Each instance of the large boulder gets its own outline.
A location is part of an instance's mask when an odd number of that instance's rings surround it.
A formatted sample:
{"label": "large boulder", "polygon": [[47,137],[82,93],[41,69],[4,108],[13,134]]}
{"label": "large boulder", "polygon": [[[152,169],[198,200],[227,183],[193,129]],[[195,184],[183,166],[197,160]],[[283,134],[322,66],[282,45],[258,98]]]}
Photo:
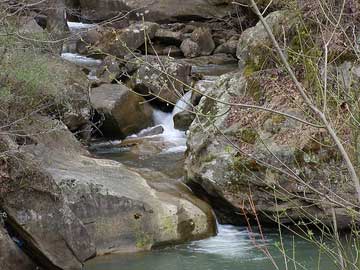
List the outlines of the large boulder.
{"label": "large boulder", "polygon": [[0,221],[0,263],[3,270],[11,270],[15,269],[22,270],[32,270],[37,269],[35,265],[23,252],[15,243],[11,238],[6,230],[2,227],[1,220]]}
{"label": "large boulder", "polygon": [[177,101],[183,94],[185,89],[189,82],[191,70],[191,66],[180,60],[176,60],[170,57],[162,56],[158,57],[154,56],[146,56],[148,57],[143,57],[136,60],[139,67],[133,75],[131,79],[132,87],[135,91],[150,98],[155,98],[164,103],[169,103],[175,105]]}
{"label": "large boulder", "polygon": [[191,124],[195,118],[196,116],[193,112],[187,111],[183,111],[174,115],[173,120],[175,129],[181,130],[184,131],[188,130]]}
{"label": "large boulder", "polygon": [[199,56],[201,52],[200,49],[199,45],[195,42],[188,38],[189,39],[185,39],[181,44],[180,48],[182,52],[186,58],[191,58]]}
{"label": "large boulder", "polygon": [[5,212],[7,217],[6,220],[8,226],[12,228],[18,238],[23,244],[23,248],[27,250],[34,260],[47,269],[82,269],[82,263],[88,259],[95,255],[95,247],[83,223],[76,217],[67,204],[58,185],[55,182],[51,175],[40,168],[36,162],[26,154],[19,152],[18,146],[7,137],[0,137],[0,146],[2,150],[7,149],[6,155],[2,156],[2,187],[0,191],[0,199],[1,207]]}
{"label": "large boulder", "polygon": [[[261,21],[259,21],[255,26],[247,29],[242,33],[238,42],[236,53],[239,60],[239,65],[241,68],[246,67],[249,69],[256,71],[265,66],[266,62],[269,61],[269,48],[272,49],[272,42]],[[288,10],[281,10],[270,13],[265,19],[274,35],[280,42],[286,38],[288,41],[293,35],[292,30],[298,20],[296,14]],[[285,37],[282,35],[286,33]]]}
{"label": "large boulder", "polygon": [[[206,92],[207,96],[202,98],[198,106],[200,114],[190,127],[187,144],[186,160],[187,182],[199,195],[207,198],[212,204],[221,222],[237,224],[247,224],[246,216],[251,220],[259,219],[262,224],[274,224],[278,217],[280,222],[287,223],[309,220],[331,226],[333,222],[332,207],[335,211],[339,228],[349,226],[352,218],[345,206],[332,205],[331,200],[335,194],[356,204],[355,190],[347,180],[345,165],[336,150],[331,147],[330,138],[324,130],[301,123],[291,118],[265,111],[245,109],[240,106],[230,106],[225,104],[243,103],[271,108],[299,118],[307,119],[308,109],[302,109],[303,103],[290,78],[280,73],[263,72],[259,75],[246,75],[246,70],[238,73],[221,76],[213,87]],[[291,90],[291,100],[287,97]]]}
{"label": "large boulder", "polygon": [[213,51],[215,49],[215,45],[211,32],[209,28],[201,27],[199,27],[194,30],[191,35],[191,40],[196,43],[198,44],[201,56],[202,55],[210,55]]}
{"label": "large boulder", "polygon": [[152,107],[147,103],[143,97],[135,93],[124,85],[119,83],[120,84],[104,84],[98,87],[91,89],[90,98],[91,104],[98,113],[103,114],[105,118],[101,126],[101,130],[105,136],[123,138],[129,135],[136,133],[149,126],[153,123],[152,116]]}
{"label": "large boulder", "polygon": [[[89,153],[80,145],[66,128],[59,128],[55,131],[44,136],[40,135],[33,138],[36,144],[24,146],[23,150],[28,152],[40,163],[42,168],[53,178],[61,190],[67,205],[71,210],[82,222],[95,245],[98,255],[114,252],[131,252],[148,250],[156,246],[182,242],[202,238],[214,234],[214,219],[210,207],[205,203],[195,198],[183,184],[160,173],[152,171],[139,171],[131,170],[122,164],[114,161],[90,157]],[[53,222],[50,218],[48,222]]]}
{"label": "large boulder", "polygon": [[161,22],[166,21],[178,21],[182,19],[197,18],[206,19],[223,17],[234,8],[230,5],[231,1],[227,0],[183,0],[180,6],[178,0],[135,0],[131,1],[119,0],[100,0],[80,0],[80,4],[81,14],[84,19],[96,21],[110,19],[122,13],[131,12],[129,17],[138,19],[144,16],[145,20]]}

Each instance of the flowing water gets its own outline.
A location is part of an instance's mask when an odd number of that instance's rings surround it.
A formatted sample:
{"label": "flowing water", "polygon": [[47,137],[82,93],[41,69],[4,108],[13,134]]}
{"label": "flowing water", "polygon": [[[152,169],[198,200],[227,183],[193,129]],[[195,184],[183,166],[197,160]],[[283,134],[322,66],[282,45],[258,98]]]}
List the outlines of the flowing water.
{"label": "flowing water", "polygon": [[[286,250],[286,259],[280,250],[281,244],[279,236],[275,229],[264,231],[264,238],[259,234],[249,232],[247,228],[218,224],[218,235],[210,238],[168,248],[133,254],[117,254],[99,257],[87,262],[84,270],[270,270],[274,269],[285,270],[314,270],[318,269],[333,270],[339,269],[330,258],[326,257],[315,245],[292,235],[284,233],[282,238],[284,250]],[[174,128],[173,115],[185,109],[191,97],[191,93],[187,93],[176,105],[173,113],[166,113],[155,109],[153,116],[155,124],[164,127],[161,134],[143,137],[144,131],[129,137],[126,141],[130,142],[138,140],[140,146],[123,146],[121,141],[105,142],[95,144],[90,150],[98,156],[119,161],[133,168],[144,168],[159,171],[173,178],[179,178],[183,176],[184,151],[186,150],[186,134]],[[76,64],[93,68],[101,64],[101,61],[69,52],[62,54],[63,58]],[[198,82],[196,88],[203,92],[214,84],[214,76],[205,76],[203,80]],[[82,29],[91,27],[91,25],[77,24],[70,24],[72,31],[78,31]],[[209,75],[215,75],[205,70]]]}
{"label": "flowing water", "polygon": [[85,267],[85,270],[220,270],[271,270],[275,269],[304,270],[304,269],[313,270],[317,269],[324,270],[333,270],[338,269],[334,263],[323,255],[319,256],[318,250],[311,244],[298,238],[294,238],[290,235],[283,235],[284,247],[288,255],[286,268],[284,258],[278,247],[279,243],[278,235],[270,231],[265,232],[266,240],[262,240],[260,235],[249,233],[246,228],[237,227],[229,225],[218,225],[219,232],[217,236],[208,239],[197,241],[187,244],[165,249],[135,254],[131,254],[111,255],[97,258],[88,262]]}
{"label": "flowing water", "polygon": [[[230,225],[218,225],[218,234],[214,237],[169,248],[134,254],[125,254],[111,255],[95,258],[86,264],[85,270],[220,270],[237,270],[241,269],[248,270],[270,270],[274,269],[287,270],[312,270],[319,269],[334,270],[339,268],[328,257],[319,253],[319,249],[314,245],[298,237],[284,233],[282,239],[287,256],[286,261],[286,268],[284,257],[280,251],[280,239],[275,230],[266,230],[263,237],[259,234],[251,233],[244,227],[238,227]],[[140,151],[135,153],[128,149],[112,147],[103,149],[96,148],[95,153],[100,156],[119,161],[131,167],[144,168],[160,171],[171,177],[177,178],[183,175],[183,160],[186,138],[185,133],[174,129],[172,118],[174,114],[185,108],[190,98],[189,94],[180,100],[172,113],[167,113],[155,110],[154,115],[154,124],[163,126],[164,130],[162,134],[141,138],[154,143],[160,141],[169,142],[154,154],[147,155]],[[130,138],[138,138],[137,134]]]}

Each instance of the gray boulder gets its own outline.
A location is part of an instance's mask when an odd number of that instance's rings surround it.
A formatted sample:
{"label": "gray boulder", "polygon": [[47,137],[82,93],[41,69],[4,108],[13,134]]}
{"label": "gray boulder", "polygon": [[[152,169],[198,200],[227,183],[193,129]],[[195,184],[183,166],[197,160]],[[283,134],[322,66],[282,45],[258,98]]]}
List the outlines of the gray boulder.
{"label": "gray boulder", "polygon": [[187,84],[188,84],[191,71],[191,66],[180,60],[176,60],[170,57],[163,56],[159,57],[149,56],[137,59],[138,68],[131,79],[132,88],[137,92],[150,98],[155,98],[164,103],[176,104],[177,101],[183,94]]}
{"label": "gray boulder", "polygon": [[[269,55],[269,48],[272,48],[272,42],[262,23],[258,22],[256,26],[246,29],[241,35],[237,47],[236,54],[239,60],[239,65],[242,69],[246,65],[248,69],[255,70],[259,70],[261,66],[263,66]],[[281,40],[284,38],[282,33],[286,33],[286,38],[289,39],[293,35],[292,30],[298,20],[295,13],[285,10],[281,10],[270,13],[265,19],[276,38],[277,37]]]}
{"label": "gray boulder", "polygon": [[0,139],[0,145],[3,149],[7,148],[10,154],[7,158],[7,166],[5,171],[3,172],[8,180],[4,183],[5,189],[0,189],[1,206],[7,215],[7,222],[15,231],[28,250],[34,260],[47,269],[82,269],[82,263],[88,259],[95,255],[95,247],[84,225],[74,214],[66,203],[63,197],[60,189],[50,174],[40,169],[34,159],[25,154],[18,152],[15,145],[5,136]]}
{"label": "gray boulder", "polygon": [[137,133],[143,129],[152,125],[153,121],[152,118],[152,107],[146,102],[144,98],[138,95],[124,85],[120,84],[104,84],[91,90],[90,97],[91,104],[98,113],[104,114],[105,118],[102,124],[101,129],[105,136],[123,138],[129,135]]}
{"label": "gray boulder", "polygon": [[38,161],[41,166],[55,181],[61,190],[66,203],[71,210],[82,222],[96,247],[97,255],[115,252],[133,252],[151,249],[153,247],[203,238],[214,234],[214,220],[209,206],[195,198],[181,183],[159,173],[150,171],[137,171],[130,169],[115,161],[92,158],[66,129],[59,129],[55,132],[34,138],[38,144],[23,148],[32,155],[34,160]]}
{"label": "gray boulder", "polygon": [[215,44],[213,39],[209,28],[201,27],[199,27],[194,30],[191,35],[191,40],[194,42],[198,44],[201,56],[202,55],[209,55],[213,52],[215,48]]}
{"label": "gray boulder", "polygon": [[[355,190],[345,177],[338,174],[339,170],[345,169],[339,154],[330,147],[326,147],[323,142],[330,140],[326,133],[319,129],[302,124],[293,119],[259,110],[250,110],[235,106],[229,106],[223,103],[246,103],[260,106],[264,103],[275,110],[306,119],[303,111],[299,109],[297,101],[302,100],[298,93],[293,92],[291,101],[285,92],[289,89],[271,87],[272,73],[250,76],[241,72],[221,76],[206,93],[210,98],[203,97],[198,105],[201,115],[194,120],[189,130],[185,165],[187,173],[187,183],[200,195],[208,198],[215,210],[220,221],[225,223],[246,224],[245,213],[251,222],[258,218],[262,225],[275,224],[271,218],[281,213],[279,217],[281,223],[290,223],[305,220],[310,220],[331,226],[333,222],[331,204],[326,198],[332,194],[345,198],[356,204]],[[336,206],[335,210],[339,228],[350,226],[352,218],[344,207]],[[290,174],[290,170],[301,176],[302,181]],[[257,217],[254,216],[253,205],[256,209]],[[334,179],[332,185],[327,179]],[[328,183],[325,188],[321,183]]]}
{"label": "gray boulder", "polygon": [[200,48],[198,44],[190,39],[190,38],[186,39],[181,43],[181,44],[180,48],[186,58],[191,58],[199,56],[201,51],[200,52]]}

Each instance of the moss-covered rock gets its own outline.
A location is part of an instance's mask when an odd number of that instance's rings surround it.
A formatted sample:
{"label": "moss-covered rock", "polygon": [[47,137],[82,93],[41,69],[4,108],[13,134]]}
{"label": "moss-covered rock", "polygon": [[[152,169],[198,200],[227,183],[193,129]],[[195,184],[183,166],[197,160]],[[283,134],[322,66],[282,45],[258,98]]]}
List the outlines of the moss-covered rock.
{"label": "moss-covered rock", "polygon": [[[187,183],[202,196],[208,197],[222,223],[246,224],[246,220],[234,213],[244,213],[251,219],[254,215],[253,204],[261,223],[274,224],[273,218],[281,211],[280,221],[286,223],[316,217],[325,224],[332,224],[332,217],[328,202],[324,202],[322,194],[334,193],[355,202],[356,198],[350,183],[346,180],[346,172],[343,162],[329,142],[329,137],[324,130],[306,125],[283,115],[257,109],[247,109],[240,106],[227,106],[226,103],[237,104],[243,103],[260,106],[265,103],[268,108],[312,121],[309,117],[309,109],[302,105],[302,100],[291,82],[285,75],[278,73],[275,81],[273,72],[262,72],[258,75],[249,75],[244,72],[222,76],[206,94],[214,98],[202,98],[198,108],[204,114],[215,112],[216,116],[196,118],[189,129],[186,158]],[[352,218],[346,215],[346,208],[338,208],[339,227],[349,226]],[[253,81],[258,81],[257,88],[261,94],[260,99],[251,90]],[[326,189],[321,183],[329,183]]]}
{"label": "moss-covered rock", "polygon": [[[236,54],[239,60],[240,67],[244,68],[248,73],[261,70],[272,62],[273,62],[271,49],[272,47],[272,42],[262,23],[259,21],[256,26],[246,29],[241,35],[238,44]],[[297,21],[295,13],[288,10],[281,10],[270,13],[265,19],[273,33],[280,40],[284,38],[282,33],[286,33],[286,39],[291,38],[291,30],[295,25]]]}

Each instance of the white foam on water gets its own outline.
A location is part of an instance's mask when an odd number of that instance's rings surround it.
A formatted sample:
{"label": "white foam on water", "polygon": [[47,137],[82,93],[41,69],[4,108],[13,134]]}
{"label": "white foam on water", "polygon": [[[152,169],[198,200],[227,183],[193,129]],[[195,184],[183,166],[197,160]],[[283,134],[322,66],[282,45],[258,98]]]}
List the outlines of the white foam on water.
{"label": "white foam on water", "polygon": [[62,53],[61,56],[63,59],[78,65],[81,65],[91,67],[99,66],[102,62],[101,60],[88,57],[75,53]]}
{"label": "white foam on water", "polygon": [[220,255],[224,257],[244,257],[247,253],[255,248],[254,241],[253,239],[256,239],[257,247],[264,246],[268,243],[258,239],[260,238],[259,234],[250,234],[246,228],[233,226],[234,225],[222,225],[218,224],[218,234],[213,237],[191,243],[188,247],[193,251],[197,252]]}
{"label": "white foam on water", "polygon": [[185,132],[178,130],[174,128],[173,115],[172,113],[167,113],[160,110],[154,110],[153,117],[155,124],[156,125],[160,125],[164,128],[164,132],[160,135],[163,136],[165,140],[171,142],[175,142],[186,141],[186,139]]}
{"label": "white foam on water", "polygon": [[75,22],[67,21],[68,26],[70,30],[70,31],[77,30],[87,29],[92,28],[97,26],[94,24],[88,24],[79,22]]}
{"label": "white foam on water", "polygon": [[172,113],[173,116],[178,113],[191,108],[191,100],[192,92],[190,91],[186,93],[185,93],[179,100],[176,104]]}
{"label": "white foam on water", "polygon": [[[175,129],[174,125],[173,116],[178,113],[182,111],[186,110],[190,108],[191,96],[191,92],[187,92],[182,98],[180,98],[176,105],[171,113],[155,109],[153,113],[154,126],[161,125],[164,130],[162,134],[149,136],[147,137],[155,137],[159,136],[163,138],[165,142],[170,142],[170,147],[164,150],[165,153],[173,153],[184,152],[186,149],[186,132]],[[129,138],[140,137],[144,133],[154,127],[149,127],[136,134],[129,136]]]}

